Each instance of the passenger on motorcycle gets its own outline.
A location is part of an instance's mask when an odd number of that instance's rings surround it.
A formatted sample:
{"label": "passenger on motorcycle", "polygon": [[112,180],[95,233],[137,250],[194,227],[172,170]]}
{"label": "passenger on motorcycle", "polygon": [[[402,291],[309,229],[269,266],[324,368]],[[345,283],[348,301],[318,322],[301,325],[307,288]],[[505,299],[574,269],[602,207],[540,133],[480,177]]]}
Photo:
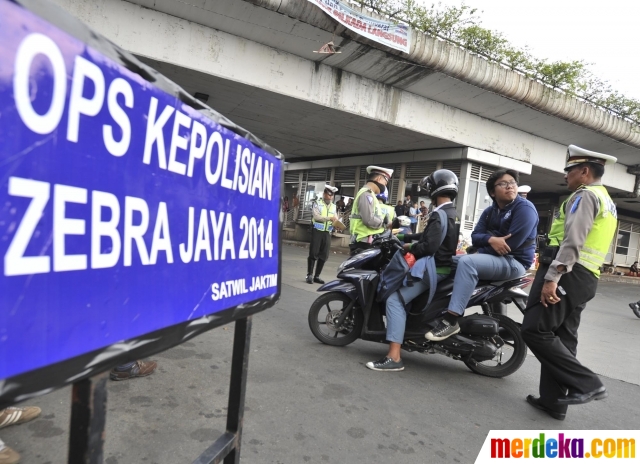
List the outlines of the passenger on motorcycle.
{"label": "passenger on motorcycle", "polygon": [[478,253],[462,256],[458,259],[453,291],[447,313],[437,326],[425,335],[428,340],[439,341],[459,332],[458,318],[462,316],[470,298],[479,280],[489,280],[493,281],[513,279],[523,275],[533,262],[538,221],[537,211],[531,202],[519,196],[517,192],[519,176],[516,170],[498,170],[490,176],[486,183],[486,189],[494,201],[492,205],[484,210],[472,234],[472,242]]}
{"label": "passenger on motorcycle", "polygon": [[[458,190],[458,177],[449,170],[441,169],[424,178],[420,183],[420,188],[425,190],[436,207],[432,213],[424,231],[419,234],[397,234],[398,239],[405,242],[404,249],[411,252],[418,259],[428,256],[434,256],[438,283],[448,277],[451,271],[452,258],[455,254],[458,238],[458,220],[456,210],[452,202],[456,198]],[[366,367],[379,371],[402,371],[404,367],[400,354],[403,341],[407,315],[406,305],[422,293],[429,289],[429,279],[425,272],[424,267],[418,268],[420,260],[407,278],[415,280],[412,286],[403,286],[386,300],[386,312],[387,334],[386,339],[390,342],[388,354],[378,361],[366,363]],[[447,220],[446,235],[442,238],[442,227],[438,210],[442,210],[446,214]],[[414,240],[418,242],[410,243]]]}

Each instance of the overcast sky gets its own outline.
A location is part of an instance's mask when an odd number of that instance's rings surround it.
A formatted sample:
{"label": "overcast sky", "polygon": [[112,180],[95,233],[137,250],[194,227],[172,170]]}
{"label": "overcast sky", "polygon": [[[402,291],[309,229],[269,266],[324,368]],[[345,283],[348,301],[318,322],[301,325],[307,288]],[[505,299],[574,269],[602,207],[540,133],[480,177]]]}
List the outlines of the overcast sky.
{"label": "overcast sky", "polygon": [[[531,2],[512,0],[465,0],[465,4],[478,9],[482,25],[486,28],[502,32],[511,43],[520,47],[528,46],[535,57],[556,60],[582,60],[593,65],[589,67],[595,75],[610,82],[614,88],[628,97],[640,99],[640,0],[609,0],[596,2],[592,0],[538,0]],[[440,0],[443,5],[459,5],[464,2],[458,0]],[[427,4],[431,4],[432,0],[422,0]],[[437,4],[439,0],[433,0]]]}

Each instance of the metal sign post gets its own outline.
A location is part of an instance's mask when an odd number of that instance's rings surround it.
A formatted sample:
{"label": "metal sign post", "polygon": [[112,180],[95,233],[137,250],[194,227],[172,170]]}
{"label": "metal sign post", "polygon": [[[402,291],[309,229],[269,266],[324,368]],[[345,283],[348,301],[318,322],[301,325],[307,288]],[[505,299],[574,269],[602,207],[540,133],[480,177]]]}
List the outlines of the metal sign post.
{"label": "metal sign post", "polygon": [[103,459],[104,430],[106,422],[106,406],[107,398],[106,385],[108,374],[103,373],[93,377],[82,380],[73,384],[69,442],[69,463],[101,463]]}
{"label": "metal sign post", "polygon": [[240,448],[244,411],[246,385],[250,347],[251,323],[251,317],[235,321],[235,326],[229,397],[228,401],[227,424],[226,432],[212,445],[194,461],[194,464],[213,464],[221,462],[228,464],[239,464]]}

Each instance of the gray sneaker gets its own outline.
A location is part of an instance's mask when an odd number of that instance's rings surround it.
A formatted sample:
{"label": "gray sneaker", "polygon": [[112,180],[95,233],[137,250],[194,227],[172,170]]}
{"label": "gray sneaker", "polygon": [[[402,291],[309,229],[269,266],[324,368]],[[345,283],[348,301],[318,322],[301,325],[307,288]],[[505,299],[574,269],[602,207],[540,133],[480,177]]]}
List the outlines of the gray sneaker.
{"label": "gray sneaker", "polygon": [[632,310],[635,315],[639,318],[640,318],[640,304],[637,302],[633,303],[630,303],[629,306]]}
{"label": "gray sneaker", "polygon": [[398,362],[393,361],[391,358],[386,357],[374,362],[370,362],[366,363],[366,367],[373,370],[378,371],[392,371],[390,372],[399,371],[404,371],[404,366],[402,360]]}
{"label": "gray sneaker", "polygon": [[453,326],[447,321],[443,319],[439,323],[436,327],[429,332],[425,334],[425,339],[432,341],[440,341],[445,339],[459,332],[460,328],[457,322]]}

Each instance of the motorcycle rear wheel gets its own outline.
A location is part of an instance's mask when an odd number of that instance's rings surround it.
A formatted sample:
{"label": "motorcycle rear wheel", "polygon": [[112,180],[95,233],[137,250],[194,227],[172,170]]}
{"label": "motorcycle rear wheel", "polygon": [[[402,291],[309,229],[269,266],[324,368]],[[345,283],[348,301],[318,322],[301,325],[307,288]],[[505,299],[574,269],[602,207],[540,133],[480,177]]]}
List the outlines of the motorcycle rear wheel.
{"label": "motorcycle rear wheel", "polygon": [[[494,360],[490,361],[476,362],[472,360],[464,361],[466,366],[473,372],[486,376],[496,378],[501,378],[512,374],[520,368],[526,359],[527,351],[527,347],[522,336],[517,323],[506,316],[498,314],[494,314],[494,318],[498,320],[501,333],[508,333],[510,340],[505,340],[505,344],[500,350],[510,347],[513,351],[512,356],[504,363]],[[489,363],[496,362],[496,365],[484,364],[485,362]]]}
{"label": "motorcycle rear wheel", "polygon": [[341,327],[336,327],[334,324],[343,312],[352,301],[348,296],[340,292],[331,292],[322,295],[316,299],[310,308],[308,317],[309,327],[316,338],[324,344],[335,346],[345,346],[357,340],[361,335],[364,322],[364,318],[362,312],[359,308],[353,308]]}

